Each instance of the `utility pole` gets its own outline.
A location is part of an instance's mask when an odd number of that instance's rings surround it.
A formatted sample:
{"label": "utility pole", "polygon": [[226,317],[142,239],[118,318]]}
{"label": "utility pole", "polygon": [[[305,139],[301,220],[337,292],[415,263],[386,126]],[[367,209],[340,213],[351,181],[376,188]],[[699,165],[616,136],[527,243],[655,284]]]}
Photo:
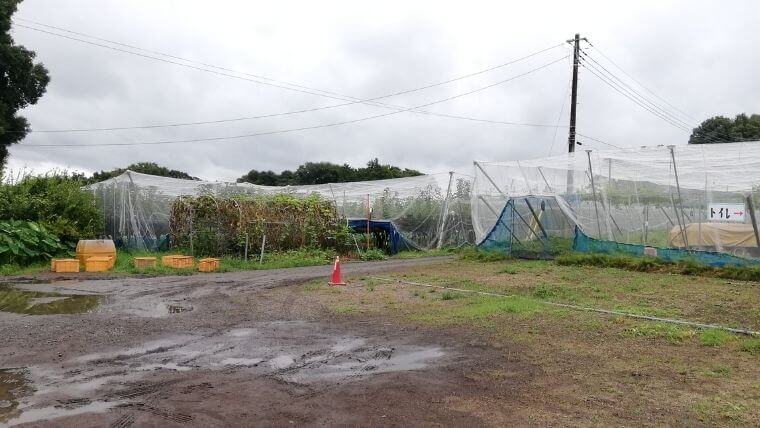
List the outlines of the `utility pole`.
{"label": "utility pole", "polygon": [[[578,69],[580,58],[580,41],[587,39],[579,37],[580,35],[576,33],[573,39],[567,40],[567,43],[572,43],[574,52],[573,57],[572,83],[569,132],[568,141],[568,153],[572,153],[575,152],[576,142],[576,113],[577,107]],[[572,170],[568,168],[567,175],[567,193],[569,197],[574,191],[574,179]]]}
{"label": "utility pole", "polygon": [[568,43],[573,43],[574,49],[573,60],[572,83],[570,119],[568,143],[568,152],[571,153],[575,152],[576,140],[576,113],[577,105],[578,73],[578,69],[580,58],[580,40],[586,40],[585,38],[581,38],[579,34],[575,34],[574,39],[567,40]]}

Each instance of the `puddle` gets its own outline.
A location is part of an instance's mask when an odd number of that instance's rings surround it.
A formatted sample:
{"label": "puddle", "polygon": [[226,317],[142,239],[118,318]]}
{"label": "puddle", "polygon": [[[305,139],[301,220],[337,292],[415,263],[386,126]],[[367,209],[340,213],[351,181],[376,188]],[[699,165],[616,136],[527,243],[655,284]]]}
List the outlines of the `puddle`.
{"label": "puddle", "polygon": [[184,312],[188,312],[193,310],[193,306],[184,306],[168,304],[167,303],[166,307],[169,314],[176,314]]}
{"label": "puddle", "polygon": [[97,308],[100,300],[100,296],[90,295],[65,295],[56,293],[36,291],[24,290],[5,285],[0,285],[0,311],[32,315],[69,314],[74,314],[91,312]]}
{"label": "puddle", "polygon": [[20,398],[31,393],[31,389],[27,384],[25,370],[21,369],[0,369],[0,423],[6,422],[12,418],[17,417],[21,412],[18,408]]}
{"label": "puddle", "polygon": [[109,303],[108,299],[104,305],[104,310],[109,311],[113,310],[125,312],[138,317],[149,318],[161,318],[170,315],[175,315],[187,312],[194,311],[193,305],[181,304],[176,301],[164,301],[160,302],[150,301],[143,301],[141,300],[118,304],[112,307]]}
{"label": "puddle", "polygon": [[36,422],[71,416],[88,413],[102,413],[123,403],[116,401],[94,401],[78,407],[69,408],[62,406],[53,406],[41,408],[30,409],[26,410],[12,421],[14,425],[26,423]]}
{"label": "puddle", "polygon": [[[446,354],[441,348],[389,342],[373,338],[330,334],[319,325],[306,322],[260,322],[255,328],[241,327],[210,335],[176,335],[99,353],[83,355],[65,361],[26,367],[22,372],[0,371],[0,416],[0,427],[5,423],[33,422],[90,412],[106,412],[114,406],[140,406],[146,395],[165,390],[185,373],[181,379],[192,379],[196,370],[233,372],[244,371],[244,376],[265,376],[303,385],[321,385],[372,376],[382,373],[426,369]],[[167,374],[175,379],[166,379]],[[26,388],[27,383],[35,388]]]}
{"label": "puddle", "polygon": [[268,361],[270,366],[275,369],[280,369],[288,367],[294,364],[295,360],[291,356],[287,355],[280,355]]}

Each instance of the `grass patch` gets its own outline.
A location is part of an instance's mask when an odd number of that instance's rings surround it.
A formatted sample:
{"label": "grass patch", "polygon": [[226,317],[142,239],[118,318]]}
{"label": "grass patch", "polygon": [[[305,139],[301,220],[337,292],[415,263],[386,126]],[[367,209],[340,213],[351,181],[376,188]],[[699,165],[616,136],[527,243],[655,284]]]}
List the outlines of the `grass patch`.
{"label": "grass patch", "polygon": [[500,270],[496,272],[500,274],[505,274],[514,275],[518,273],[518,270],[513,267],[509,266],[506,267],[501,269]]}
{"label": "grass patch", "polygon": [[623,330],[620,336],[627,337],[665,338],[671,343],[680,344],[685,340],[692,337],[697,333],[694,330],[686,329],[670,324],[664,323],[650,323],[648,324],[640,324],[634,327],[630,327]]}
{"label": "grass patch", "polygon": [[334,309],[334,311],[338,314],[346,314],[351,313],[356,309],[352,306],[339,306]]}
{"label": "grass patch", "polygon": [[385,260],[389,257],[384,253],[386,252],[376,248],[374,249],[370,249],[361,253],[359,258],[364,261],[370,261]]}
{"label": "grass patch", "polygon": [[685,275],[714,277],[718,278],[747,281],[760,281],[760,266],[726,266],[719,268],[703,265],[691,260],[674,263],[651,257],[638,257],[626,255],[613,255],[594,253],[577,253],[573,252],[558,255],[555,260],[558,265],[565,266],[588,266],[623,269],[640,272],[651,272],[672,273]]}
{"label": "grass patch", "polygon": [[718,377],[725,378],[730,376],[731,372],[731,368],[727,365],[719,364],[721,365],[714,366],[704,371],[704,374],[711,377]]}
{"label": "grass patch", "polygon": [[448,290],[445,290],[441,295],[441,300],[451,300],[460,299],[464,297],[465,297],[462,293],[452,292]]}
{"label": "grass patch", "polygon": [[[310,266],[325,265],[332,263],[335,256],[334,252],[315,249],[303,249],[291,251],[265,254],[263,263],[259,263],[258,257],[252,258],[247,261],[239,257],[227,256],[220,257],[220,267],[217,272],[224,272],[275,269]],[[161,266],[161,257],[170,254],[183,254],[182,250],[162,253],[158,252],[142,252],[118,250],[116,262],[113,270],[106,272],[112,274],[139,274],[151,276],[174,275],[189,275],[197,272],[197,259],[194,268],[178,269]],[[28,275],[49,272],[50,268],[50,263],[43,263],[24,267],[9,265],[0,266],[0,275]],[[157,257],[157,267],[143,268],[138,269],[134,265],[134,257]]]}
{"label": "grass patch", "polygon": [[449,256],[454,255],[462,251],[458,249],[452,249],[436,249],[421,251],[418,250],[402,251],[390,257],[396,259],[414,259],[419,258],[434,257]]}
{"label": "grass patch", "polygon": [[742,340],[739,344],[739,351],[746,352],[752,355],[760,355],[760,338],[748,338]]}
{"label": "grass patch", "polygon": [[500,314],[504,314],[531,315],[542,311],[546,308],[538,302],[532,299],[518,296],[504,298],[485,296],[480,296],[475,298],[467,304],[452,311],[452,316],[473,319],[485,318]]}
{"label": "grass patch", "polygon": [[465,248],[460,251],[459,255],[460,259],[471,261],[486,262],[495,262],[507,260],[511,260],[512,258],[509,254],[492,251],[487,251],[479,250],[475,248]]}
{"label": "grass patch", "polygon": [[722,345],[734,337],[732,334],[726,331],[717,329],[708,329],[700,332],[699,335],[699,339],[700,343],[704,346],[709,346],[713,347]]}

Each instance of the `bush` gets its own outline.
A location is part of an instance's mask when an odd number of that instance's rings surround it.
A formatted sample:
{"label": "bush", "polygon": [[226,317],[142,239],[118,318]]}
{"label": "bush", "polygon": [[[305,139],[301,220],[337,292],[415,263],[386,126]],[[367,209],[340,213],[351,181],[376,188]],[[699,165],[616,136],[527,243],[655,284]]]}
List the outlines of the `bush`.
{"label": "bush", "polygon": [[60,243],[59,239],[37,223],[17,220],[0,221],[0,265],[16,265],[25,266],[32,263],[46,260],[64,251],[65,247]]}
{"label": "bush", "polygon": [[228,255],[242,254],[248,236],[249,254],[254,254],[261,250],[262,237],[266,235],[265,251],[277,252],[305,248],[347,250],[353,242],[349,232],[339,219],[333,203],[316,195],[305,197],[284,194],[274,195],[241,195],[228,198],[215,197],[211,195],[178,198],[172,205],[170,219],[171,241],[177,247],[192,249],[195,255]]}
{"label": "bush", "polygon": [[43,176],[23,176],[13,182],[0,185],[0,220],[23,220],[35,222],[59,238],[62,243],[70,248],[74,248],[78,240],[97,237],[103,232],[103,218],[92,193],[82,189],[83,182],[80,178],[71,176],[66,173],[54,173]]}
{"label": "bush", "polygon": [[382,260],[388,259],[386,255],[382,250],[378,249],[370,249],[361,253],[361,258],[363,261]]}

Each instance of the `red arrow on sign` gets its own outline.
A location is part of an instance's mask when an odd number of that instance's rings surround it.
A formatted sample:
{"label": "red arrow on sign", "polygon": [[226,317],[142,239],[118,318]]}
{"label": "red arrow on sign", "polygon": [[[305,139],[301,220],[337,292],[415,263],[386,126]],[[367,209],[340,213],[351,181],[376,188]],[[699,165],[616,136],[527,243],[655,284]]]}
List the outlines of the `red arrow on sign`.
{"label": "red arrow on sign", "polygon": [[743,215],[743,211],[737,211],[739,212],[735,212],[732,214],[740,216]]}

